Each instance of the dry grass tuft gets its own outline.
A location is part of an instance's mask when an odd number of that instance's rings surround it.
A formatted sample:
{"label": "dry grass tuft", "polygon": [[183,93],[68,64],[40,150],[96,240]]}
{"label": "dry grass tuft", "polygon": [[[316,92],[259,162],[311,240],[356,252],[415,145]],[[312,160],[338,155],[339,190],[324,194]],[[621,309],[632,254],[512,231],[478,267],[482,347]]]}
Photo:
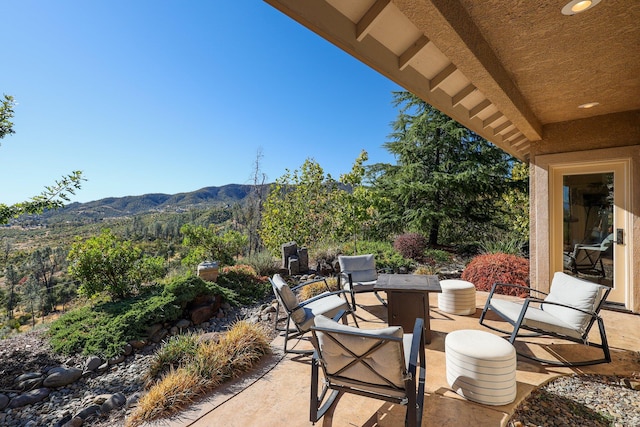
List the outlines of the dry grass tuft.
{"label": "dry grass tuft", "polygon": [[[315,296],[327,291],[324,281],[320,281],[305,286],[300,289],[299,297],[301,301],[309,299]],[[330,291],[335,291],[339,290],[338,285],[337,278],[333,277],[326,278]]]}
{"label": "dry grass tuft", "polygon": [[417,275],[437,275],[438,271],[438,268],[434,266],[428,265],[420,265],[415,269],[414,274]]}
{"label": "dry grass tuft", "polygon": [[184,368],[180,368],[176,370],[171,369],[162,379],[149,389],[147,393],[141,397],[133,414],[127,421],[127,426],[136,426],[140,425],[144,422],[173,414],[193,402],[194,398],[200,394],[205,388],[205,384],[196,372]]}
{"label": "dry grass tuft", "polygon": [[198,397],[211,391],[224,382],[238,376],[252,368],[270,349],[267,333],[261,326],[244,321],[237,323],[217,341],[199,341],[192,355],[190,345],[183,346],[187,353],[185,357],[175,354],[176,346],[171,347],[172,361],[180,361],[180,366],[176,369],[171,367],[168,374],[151,386],[147,393],[141,398],[135,411],[127,421],[127,425],[136,426],[148,421],[170,415],[182,409],[191,403]]}

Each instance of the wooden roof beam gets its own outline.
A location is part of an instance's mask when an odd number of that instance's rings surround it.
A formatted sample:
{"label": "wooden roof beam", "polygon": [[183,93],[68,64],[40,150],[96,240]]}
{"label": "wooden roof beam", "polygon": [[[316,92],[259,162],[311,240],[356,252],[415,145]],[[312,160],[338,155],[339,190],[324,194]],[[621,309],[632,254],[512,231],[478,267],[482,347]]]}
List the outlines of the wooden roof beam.
{"label": "wooden roof beam", "polygon": [[500,118],[504,116],[503,115],[500,111],[498,111],[483,121],[483,128],[485,128],[489,127],[489,126]]}
{"label": "wooden roof beam", "polygon": [[429,82],[429,87],[431,92],[432,92],[457,70],[457,67],[452,63],[451,63],[432,78]]}
{"label": "wooden roof beam", "polygon": [[390,4],[390,0],[377,0],[358,22],[356,25],[356,38],[359,42],[363,40],[365,36],[369,33],[375,22],[379,19],[383,12]]}
{"label": "wooden roof beam", "polygon": [[493,129],[494,135],[496,135],[498,134],[512,125],[511,121],[507,121]]}
{"label": "wooden roof beam", "polygon": [[473,84],[469,84],[464,88],[453,96],[452,99],[452,106],[455,107],[463,100],[470,95],[476,90],[477,90],[475,86]]}
{"label": "wooden roof beam", "polygon": [[401,54],[398,60],[398,66],[401,71],[405,69],[409,64],[412,59],[424,48],[430,43],[430,39],[423,35],[417,40],[406,50]]}
{"label": "wooden roof beam", "polygon": [[523,134],[512,141],[511,143],[513,147],[518,148],[525,143],[529,141],[528,140]]}
{"label": "wooden roof beam", "polygon": [[516,128],[515,128],[503,135],[503,141],[509,140],[512,137],[520,133],[518,129]]}
{"label": "wooden roof beam", "polygon": [[487,99],[485,99],[477,105],[470,110],[469,111],[469,119],[473,119],[474,118],[481,112],[493,104]]}

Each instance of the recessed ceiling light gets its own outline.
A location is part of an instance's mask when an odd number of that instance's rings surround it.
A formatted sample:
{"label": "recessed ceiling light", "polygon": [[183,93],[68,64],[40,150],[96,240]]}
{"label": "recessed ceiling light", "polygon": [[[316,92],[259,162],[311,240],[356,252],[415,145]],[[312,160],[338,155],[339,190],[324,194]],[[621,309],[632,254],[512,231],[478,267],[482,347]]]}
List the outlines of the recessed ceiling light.
{"label": "recessed ceiling light", "polygon": [[568,16],[583,12],[590,9],[598,4],[601,0],[572,0],[563,7],[561,11],[563,15],[568,15]]}
{"label": "recessed ceiling light", "polygon": [[590,102],[578,106],[578,108],[584,109],[588,109],[596,106],[599,105],[599,102]]}

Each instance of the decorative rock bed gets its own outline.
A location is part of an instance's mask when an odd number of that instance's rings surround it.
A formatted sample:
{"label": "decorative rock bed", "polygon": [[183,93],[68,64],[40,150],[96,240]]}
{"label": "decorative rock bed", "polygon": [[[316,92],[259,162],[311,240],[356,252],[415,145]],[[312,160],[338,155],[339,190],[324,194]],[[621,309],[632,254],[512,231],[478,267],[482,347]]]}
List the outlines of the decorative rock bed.
{"label": "decorative rock bed", "polygon": [[71,359],[61,362],[47,356],[43,358],[47,364],[58,362],[56,366],[48,365],[35,369],[24,360],[28,351],[40,351],[48,346],[44,338],[36,334],[17,336],[12,350],[7,348],[12,344],[12,337],[3,341],[3,364],[0,368],[0,375],[6,375],[13,371],[7,367],[8,359],[13,359],[14,364],[25,363],[30,369],[14,376],[10,386],[0,390],[0,425],[9,427],[64,426],[80,426],[87,422],[94,426],[106,426],[123,425],[126,412],[135,405],[144,387],[144,376],[161,341],[167,337],[183,332],[214,333],[225,332],[236,320],[247,320],[254,323],[263,322],[271,326],[271,317],[276,308],[266,303],[250,307],[233,308],[226,304],[210,319],[198,325],[184,318],[172,325],[154,325],[148,329],[149,340],[129,343],[121,356],[107,361],[95,356]]}

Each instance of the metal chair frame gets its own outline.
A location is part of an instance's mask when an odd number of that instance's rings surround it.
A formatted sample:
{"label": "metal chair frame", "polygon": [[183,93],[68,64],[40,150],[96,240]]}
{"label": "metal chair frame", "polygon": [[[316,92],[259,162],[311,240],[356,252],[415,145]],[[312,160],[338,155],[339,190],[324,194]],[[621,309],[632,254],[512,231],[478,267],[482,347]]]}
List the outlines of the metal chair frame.
{"label": "metal chair frame", "polygon": [[[603,320],[598,314],[611,290],[607,288],[594,311],[586,311],[575,307],[530,296],[524,299],[519,317],[514,321],[494,307],[491,302],[497,287],[503,286],[535,292],[546,296],[548,293],[522,286],[511,284],[495,283],[492,287],[479,320],[480,324],[488,328],[510,336],[508,341],[514,345],[516,338],[540,336],[550,336],[601,349],[603,353],[603,358],[590,360],[572,362],[543,359],[520,352],[516,351],[519,356],[547,365],[572,367],[593,365],[612,362]],[[580,338],[570,336],[522,324],[528,308],[531,303],[547,305],[556,305],[588,314],[591,318]],[[506,331],[484,323],[487,310],[491,310],[514,327],[512,331]],[[593,343],[588,341],[588,334],[596,321],[598,325],[601,343]],[[523,329],[534,333],[520,333]]]}
{"label": "metal chair frame", "polygon": [[[300,308],[303,308],[310,303],[332,295],[337,295],[344,298],[348,306],[350,306],[346,296],[347,290],[331,291],[325,278],[317,279],[303,283],[291,288],[294,292],[298,291],[305,286],[315,283],[324,282],[326,290],[326,293],[321,294],[301,302],[295,307],[289,310],[284,302],[281,295],[277,287],[270,276],[269,278],[270,282],[277,301],[276,312],[274,320],[274,330],[284,333],[284,353],[290,353],[308,355],[313,354],[314,350],[297,350],[288,348],[288,343],[290,339],[298,338],[299,341],[311,329],[302,329],[293,319],[291,314]],[[357,327],[357,320],[352,310],[350,309],[342,312],[341,316],[343,323],[347,324],[346,315],[350,313]],[[280,307],[282,307],[286,314],[285,316],[280,316]],[[290,328],[292,324],[295,328]]]}
{"label": "metal chair frame", "polygon": [[[349,393],[386,401],[407,406],[405,425],[411,427],[421,426],[424,403],[424,397],[426,370],[425,348],[423,319],[417,318],[414,326],[409,359],[409,367],[397,366],[402,370],[405,388],[401,389],[367,363],[365,358],[376,352],[386,345],[398,345],[403,346],[403,338],[391,336],[378,336],[362,335],[356,332],[336,330],[318,327],[312,328],[314,346],[316,350],[313,355],[312,364],[310,420],[313,424],[324,416],[331,418],[339,399],[345,393]],[[349,364],[335,373],[329,375],[318,344],[317,332],[322,332],[354,359]],[[380,378],[388,386],[375,385],[380,392],[374,392],[366,390],[374,385],[366,382],[360,382],[362,388],[351,387],[335,383],[333,379],[339,379],[341,373],[357,364],[361,364]],[[362,336],[377,342],[368,351],[360,355],[356,354],[334,337],[338,335]],[[325,378],[322,389],[319,393],[319,373],[321,367]],[[383,393],[385,388],[391,392],[396,392],[404,390],[404,396],[400,397]],[[358,384],[355,380],[349,378],[350,382]]]}

